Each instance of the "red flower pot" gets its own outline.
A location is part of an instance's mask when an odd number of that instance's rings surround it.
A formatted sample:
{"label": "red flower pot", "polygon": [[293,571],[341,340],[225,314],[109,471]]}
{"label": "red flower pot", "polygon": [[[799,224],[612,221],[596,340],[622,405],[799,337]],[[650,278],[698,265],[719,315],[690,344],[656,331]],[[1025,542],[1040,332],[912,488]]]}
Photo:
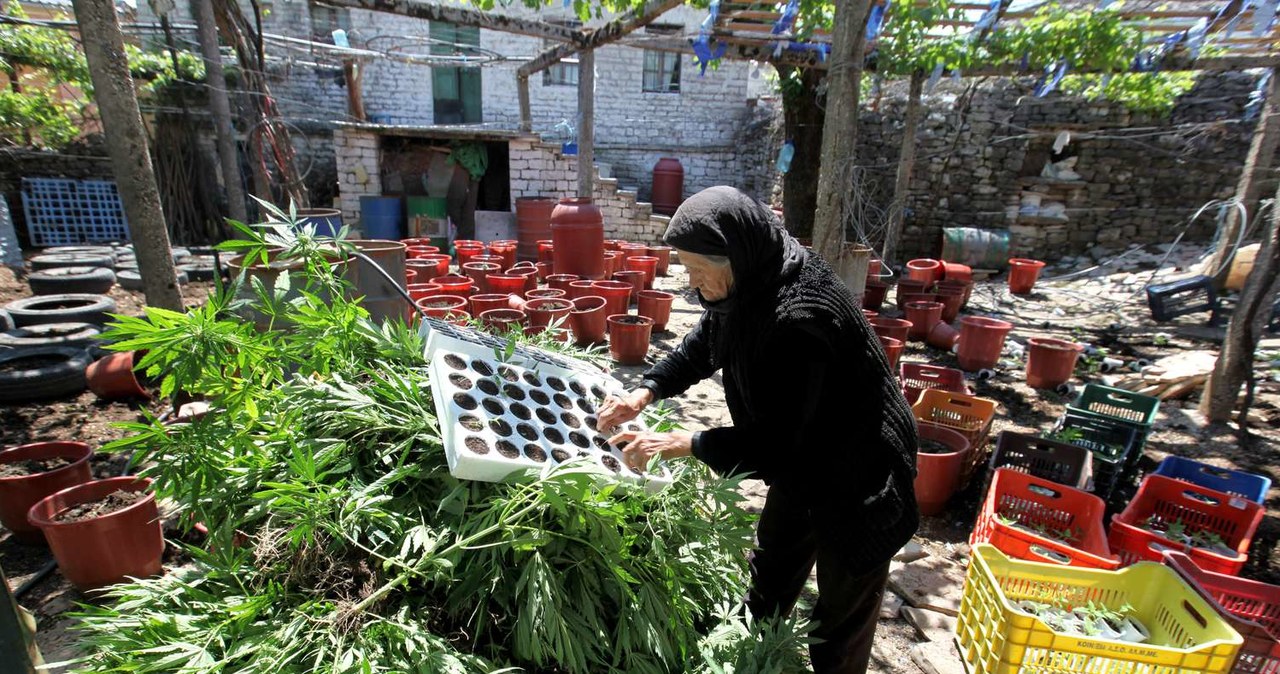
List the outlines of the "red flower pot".
{"label": "red flower pot", "polygon": [[405,274],[405,280],[406,286],[417,282],[418,273],[416,269],[406,267]]}
{"label": "red flower pot", "polygon": [[924,282],[907,278],[899,279],[896,289],[896,300],[899,310],[905,309],[905,296],[913,294],[924,294],[930,285]]}
{"label": "red flower pot", "polygon": [[627,314],[630,295],[635,288],[630,282],[614,281],[594,281],[591,292],[602,297],[606,300],[606,316],[611,316],[617,314]]}
{"label": "red flower pot", "polygon": [[133,398],[150,398],[150,394],[141,386],[134,373],[135,363],[135,351],[114,353],[99,359],[89,365],[85,371],[88,388],[103,400],[115,400]]}
{"label": "red flower pot", "polygon": [[944,320],[936,323],[930,330],[925,340],[929,345],[949,352],[959,340],[959,332],[946,321]]}
{"label": "red flower pot", "polygon": [[926,287],[930,286],[942,277],[942,264],[939,260],[925,258],[910,260],[907,264],[907,278],[913,280],[924,282]]}
{"label": "red flower pot", "polygon": [[485,312],[492,309],[508,308],[509,300],[510,295],[493,293],[472,295],[469,299],[469,313],[473,316],[479,316]]}
{"label": "red flower pot", "polygon": [[489,331],[496,334],[503,334],[511,330],[522,330],[527,316],[523,311],[507,308],[498,308],[483,312],[479,317],[481,324]]}
{"label": "red flower pot", "polygon": [[537,240],[537,245],[538,261],[547,263],[553,266],[554,246],[552,240]]}
{"label": "red flower pot", "polygon": [[577,275],[571,274],[552,274],[546,277],[547,284],[550,288],[563,290],[566,294],[570,294],[570,282],[581,280]]}
{"label": "red flower pot", "polygon": [[656,270],[658,262],[658,258],[645,255],[643,256],[633,256],[625,259],[625,263],[627,271],[641,271],[644,275],[644,290],[649,290],[653,288],[654,280],[656,276]]}
{"label": "red flower pot", "polygon": [[441,290],[430,294],[440,294],[453,295],[463,297],[467,297],[474,292],[474,282],[470,277],[454,274],[450,274],[433,279],[429,284],[435,286]]}
{"label": "red flower pot", "polygon": [[936,286],[934,292],[935,300],[943,304],[942,320],[949,323],[956,319],[964,301],[965,295],[965,286],[954,282],[943,281]]}
{"label": "red flower pot", "polygon": [[625,260],[635,257],[648,255],[648,245],[639,243],[622,243],[620,249],[623,255],[625,270]]}
{"label": "red flower pot", "polygon": [[439,253],[439,248],[434,246],[415,246],[406,246],[406,254],[409,259],[419,259],[427,255]]}
{"label": "red flower pot", "polygon": [[962,473],[968,462],[971,449],[969,440],[957,431],[927,422],[919,422],[918,427],[919,440],[939,443],[952,451],[940,453],[917,451],[917,474],[914,481],[914,491],[920,513],[926,516],[935,516],[943,512],[945,505],[959,486]]}
{"label": "red flower pot", "polygon": [[972,371],[996,367],[1007,334],[1013,327],[1011,323],[996,319],[973,316],[965,316],[960,319],[961,327],[957,353],[959,364],[963,370]]}
{"label": "red flower pot", "polygon": [[602,256],[602,261],[605,278],[611,278],[614,273],[623,270],[623,253],[620,251],[605,251]]}
{"label": "red flower pot", "polygon": [[603,343],[606,339],[606,302],[604,298],[599,296],[584,296],[573,300],[573,308],[569,315],[569,323],[573,333],[575,343],[579,346],[586,346]]}
{"label": "red flower pot", "polygon": [[505,261],[503,256],[486,252],[473,256],[470,260],[470,262],[484,262],[498,265],[500,268],[504,269],[508,268],[504,263]]}
{"label": "red flower pot", "polygon": [[68,508],[98,500],[117,491],[140,492],[149,490],[151,480],[143,478],[118,477],[88,482],[67,488],[45,498],[33,505],[28,514],[29,522],[42,530],[63,575],[82,592],[125,581],[127,577],[149,577],[160,573],[164,541],[154,495],[149,493],[142,499],[120,510],[101,516],[74,522],[58,522],[53,519]]}
{"label": "red flower pot", "polygon": [[536,267],[523,267],[517,266],[509,269],[503,274],[507,276],[517,276],[523,279],[524,284],[521,294],[537,288]]}
{"label": "red flower pot", "polygon": [[1045,263],[1041,261],[1030,259],[1016,259],[1009,259],[1009,270],[1008,281],[1010,292],[1014,294],[1030,294],[1037,279]]}
{"label": "red flower pot", "polygon": [[554,322],[564,322],[572,311],[573,305],[569,300],[561,298],[544,298],[540,299],[531,299],[526,302],[524,308],[529,328],[533,330],[535,334],[546,330]]}
{"label": "red flower pot", "polygon": [[878,336],[893,338],[905,343],[907,339],[908,330],[912,327],[912,323],[908,320],[880,317],[876,317],[868,320],[873,330]]}
{"label": "red flower pot", "polygon": [[486,275],[486,279],[489,291],[494,294],[516,294],[522,297],[526,289],[526,279],[522,275],[502,274],[495,274],[491,273]]}
{"label": "red flower pot", "polygon": [[868,280],[865,287],[862,302],[863,308],[879,311],[886,297],[888,289],[888,285],[878,281],[872,280]]}
{"label": "red flower pot", "polygon": [[439,271],[437,263],[432,260],[418,259],[407,259],[405,263],[406,272],[411,271],[415,272],[415,277],[411,280],[406,281],[409,283],[420,283],[425,284],[437,277],[443,275]]}
{"label": "red flower pot", "polygon": [[971,267],[962,264],[942,261],[942,275],[941,280],[945,280],[958,281],[964,283],[972,283],[972,271]]}
{"label": "red flower pot", "polygon": [[658,259],[656,267],[656,275],[664,277],[668,275],[669,262],[672,249],[670,246],[658,245],[647,247],[647,254]]}
{"label": "red flower pot", "polygon": [[643,316],[632,316],[624,314],[615,314],[607,317],[609,335],[610,353],[613,360],[622,365],[636,365],[643,364],[648,351],[653,323],[653,319]]}
{"label": "red flower pot", "polygon": [[416,259],[436,264],[436,277],[443,276],[449,274],[449,266],[452,259],[447,255],[435,253],[424,255]]}
{"label": "red flower pot", "polygon": [[862,311],[864,318],[869,319],[877,317],[880,315],[878,311],[863,308]]}
{"label": "red flower pot", "polygon": [[645,290],[638,293],[638,315],[650,318],[654,321],[653,332],[664,332],[670,317],[671,310],[675,295],[668,292],[653,290]]}
{"label": "red flower pot", "polygon": [[416,283],[408,285],[406,289],[410,296],[415,302],[419,299],[430,296],[434,290],[439,290],[440,286],[430,283]]}
{"label": "red flower pot", "polygon": [[489,274],[501,274],[501,266],[495,263],[470,261],[462,266],[462,271],[466,276],[470,277],[477,292],[484,293],[490,292],[487,278]]}
{"label": "red flower pot", "polygon": [[475,256],[483,254],[485,249],[483,243],[476,241],[460,240],[454,242],[454,247],[456,254],[457,262],[460,266],[468,262],[472,261]]}
{"label": "red flower pot", "polygon": [[1043,389],[1052,389],[1071,380],[1079,354],[1083,351],[1083,346],[1073,342],[1053,338],[1033,337],[1028,340],[1026,371],[1026,379],[1029,387]]}
{"label": "red flower pot", "polygon": [[567,293],[563,290],[552,288],[539,288],[526,292],[525,297],[530,300],[537,299],[541,299],[562,298],[567,299]]}
{"label": "red flower pot", "polygon": [[576,299],[581,297],[599,294],[595,287],[596,281],[588,280],[578,280],[569,282],[569,287],[567,294],[570,299]]}
{"label": "red flower pot", "polygon": [[25,543],[37,544],[45,541],[40,530],[28,521],[27,514],[33,505],[49,495],[69,487],[90,481],[92,477],[88,463],[93,451],[88,444],[81,442],[37,442],[16,447],[0,452],[0,465],[60,458],[68,460],[69,464],[52,470],[26,475],[0,476],[0,523],[12,533],[16,539]]}
{"label": "red flower pot", "polygon": [[430,317],[443,318],[454,311],[465,310],[468,305],[468,298],[449,295],[434,295],[417,300],[415,304]]}
{"label": "red flower pot", "polygon": [[512,268],[516,263],[516,257],[518,245],[518,241],[502,240],[490,242],[487,246],[488,252],[492,255],[500,256],[502,260],[501,263],[504,268]]}
{"label": "red flower pot", "polygon": [[603,243],[603,249],[606,251],[621,251],[623,245],[628,243],[627,241],[619,239],[605,239]]}
{"label": "red flower pot", "polygon": [[925,302],[936,302],[936,294],[931,293],[900,293],[898,298],[899,304],[899,308],[905,312],[908,305],[912,303]]}
{"label": "red flower pot", "polygon": [[907,320],[911,322],[912,326],[908,331],[908,337],[923,342],[934,325],[940,321],[943,307],[941,303],[929,301],[907,302],[905,311]]}
{"label": "red flower pot", "polygon": [[416,246],[433,246],[432,240],[429,238],[404,238],[399,240],[407,247]]}
{"label": "red flower pot", "polygon": [[539,283],[545,282],[546,278],[552,274],[552,264],[548,262],[538,262],[535,266],[537,270],[537,279]]}
{"label": "red flower pot", "polygon": [[900,357],[905,347],[905,343],[895,338],[877,335],[887,358],[891,369],[896,371]]}
{"label": "red flower pot", "polygon": [[628,303],[634,303],[638,293],[644,290],[645,276],[644,272],[640,271],[625,270],[613,273],[613,279],[617,281],[630,283],[632,287],[632,291],[629,296]]}

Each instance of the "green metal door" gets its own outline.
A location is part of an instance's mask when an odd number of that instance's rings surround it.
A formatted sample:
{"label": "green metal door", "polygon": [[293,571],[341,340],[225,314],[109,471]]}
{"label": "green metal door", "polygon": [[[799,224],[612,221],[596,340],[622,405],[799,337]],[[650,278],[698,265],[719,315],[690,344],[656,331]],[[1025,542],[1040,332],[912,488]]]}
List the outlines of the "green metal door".
{"label": "green metal door", "polygon": [[[470,68],[450,67],[432,67],[433,115],[435,124],[473,124],[482,122],[481,91],[481,69],[477,67]],[[448,23],[431,22],[430,35],[433,41],[431,49],[433,55],[467,55],[471,53],[469,46],[479,47],[479,27],[456,26]]]}

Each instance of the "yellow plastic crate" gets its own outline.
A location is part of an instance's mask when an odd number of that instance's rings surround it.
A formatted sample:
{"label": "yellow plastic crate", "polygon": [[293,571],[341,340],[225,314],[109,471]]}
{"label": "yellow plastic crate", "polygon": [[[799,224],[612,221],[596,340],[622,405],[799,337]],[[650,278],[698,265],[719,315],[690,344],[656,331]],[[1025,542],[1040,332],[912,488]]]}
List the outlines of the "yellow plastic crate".
{"label": "yellow plastic crate", "polygon": [[[1214,674],[1230,672],[1243,638],[1169,568],[1143,561],[1119,571],[1094,570],[1010,559],[989,543],[974,545],[956,628],[961,654],[973,674]],[[1054,632],[1041,620],[1015,609],[1012,603],[1025,599],[1049,603],[1059,599],[1072,608],[1094,600],[1115,609],[1127,603],[1152,634],[1148,643],[1137,644]]]}

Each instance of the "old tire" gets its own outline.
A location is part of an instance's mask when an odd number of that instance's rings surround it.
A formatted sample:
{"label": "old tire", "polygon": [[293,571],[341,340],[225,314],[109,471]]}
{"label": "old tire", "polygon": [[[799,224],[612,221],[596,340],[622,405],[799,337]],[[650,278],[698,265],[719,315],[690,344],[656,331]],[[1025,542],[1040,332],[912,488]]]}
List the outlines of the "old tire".
{"label": "old tire", "polygon": [[[141,291],[143,287],[141,276],[137,269],[125,269],[119,271],[116,276],[117,281],[122,288],[130,290]],[[181,269],[176,269],[176,280],[179,285],[186,285],[189,281],[188,273]]]}
{"label": "old tire", "polygon": [[115,256],[108,254],[93,254],[69,253],[67,254],[43,254],[34,256],[30,259],[31,267],[34,271],[38,271],[62,267],[113,267],[115,263]]}
{"label": "old tire", "polygon": [[189,261],[177,266],[178,271],[186,273],[189,280],[198,281],[212,281],[216,274],[216,268],[213,264],[212,260],[206,261],[201,261],[197,262]]}
{"label": "old tire", "polygon": [[91,360],[87,350],[71,347],[46,346],[30,348],[0,350],[0,403],[16,403],[62,397],[79,393],[87,388],[85,370]]}
{"label": "old tire", "polygon": [[96,325],[103,325],[111,319],[107,314],[117,312],[116,303],[111,298],[97,294],[75,293],[42,296],[22,299],[11,302],[4,307],[12,316],[17,327],[23,327],[53,323],[88,323]]}
{"label": "old tire", "polygon": [[12,317],[6,310],[0,309],[0,331],[4,331],[11,330],[15,328]]}
{"label": "old tire", "polygon": [[115,274],[110,268],[100,267],[61,267],[31,273],[27,279],[34,295],[47,295],[67,293],[81,293],[104,294],[114,286],[116,281]]}
{"label": "old tire", "polygon": [[97,336],[103,331],[97,326],[86,323],[50,323],[6,330],[0,333],[0,348],[10,348],[17,349],[53,346],[79,348],[86,348],[96,347],[98,343]]}

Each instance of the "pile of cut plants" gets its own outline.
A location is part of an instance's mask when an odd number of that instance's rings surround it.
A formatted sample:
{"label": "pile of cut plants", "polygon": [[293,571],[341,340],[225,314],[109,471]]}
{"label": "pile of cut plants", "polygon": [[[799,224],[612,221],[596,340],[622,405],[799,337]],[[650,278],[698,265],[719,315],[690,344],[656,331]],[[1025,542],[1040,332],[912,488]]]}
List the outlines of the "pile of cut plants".
{"label": "pile of cut plants", "polygon": [[[140,318],[121,317],[107,336],[116,350],[146,351],[139,366],[161,382],[162,394],[204,399],[211,412],[183,423],[130,423],[126,436],[106,449],[133,451],[135,466],[179,512],[180,526],[208,534],[186,548],[190,561],[161,576],[111,587],[104,600],[79,612],[86,653],[78,666],[97,672],[261,673],[322,672],[781,672],[802,670],[807,627],[789,621],[753,622],[742,609],[753,516],[740,507],[736,481],[718,479],[694,462],[676,464],[674,485],[654,495],[599,478],[597,469],[571,461],[503,483],[460,482],[448,472],[420,336],[403,323],[373,324],[335,271],[344,244],[294,233],[292,224],[247,227],[234,222],[248,238],[223,245],[254,260],[298,260],[271,286],[243,278],[212,294],[207,304],[184,314],[149,307]],[[276,330],[261,330],[243,316],[265,316]]]}
{"label": "pile of cut plants", "polygon": [[1116,607],[1111,607],[1101,602],[1089,601],[1071,608],[1063,601],[1043,602],[1031,600],[1021,600],[1014,605],[1020,611],[1039,618],[1054,631],[1069,635],[1093,637],[1133,643],[1144,643],[1150,639],[1150,633],[1146,626],[1133,614],[1134,608],[1127,603]]}

